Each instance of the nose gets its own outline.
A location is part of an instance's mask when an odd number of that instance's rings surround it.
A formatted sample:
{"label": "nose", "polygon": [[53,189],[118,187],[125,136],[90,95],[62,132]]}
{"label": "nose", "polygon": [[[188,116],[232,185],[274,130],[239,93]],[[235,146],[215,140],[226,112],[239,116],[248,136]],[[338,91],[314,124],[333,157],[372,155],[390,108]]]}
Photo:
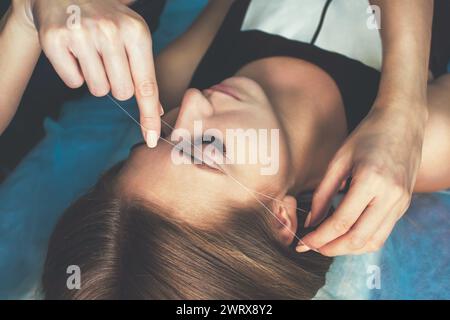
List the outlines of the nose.
{"label": "nose", "polygon": [[203,120],[210,117],[214,114],[214,110],[210,102],[199,90],[195,89],[188,89],[185,94],[182,101],[177,121],[176,120],[175,128],[183,128],[188,129],[193,126],[194,121]]}

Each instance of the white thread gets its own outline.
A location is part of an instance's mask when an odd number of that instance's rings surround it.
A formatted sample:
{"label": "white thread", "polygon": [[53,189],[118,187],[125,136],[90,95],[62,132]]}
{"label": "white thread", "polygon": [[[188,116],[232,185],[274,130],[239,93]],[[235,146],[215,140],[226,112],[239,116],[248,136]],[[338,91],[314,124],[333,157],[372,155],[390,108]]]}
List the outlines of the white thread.
{"label": "white thread", "polygon": [[[283,201],[264,194],[258,192],[250,189],[243,184],[233,176],[225,171],[221,166],[217,164],[220,170],[221,171],[228,176],[245,190],[250,193],[255,200],[262,206],[282,225],[287,228],[292,235],[297,239],[299,243],[306,246],[302,240],[293,232],[266,206],[255,194],[258,194],[274,201],[283,202]],[[108,94],[107,97],[118,107],[140,127],[147,131],[147,129],[141,124],[124,108],[113,98]],[[171,129],[174,130],[172,126],[162,119],[161,118],[161,122]],[[162,137],[159,138],[175,147],[176,145],[170,141]],[[307,212],[308,211],[297,207],[296,210],[303,212]],[[197,148],[197,147],[190,142],[190,143],[193,148]],[[311,250],[316,251],[316,250],[311,248]]]}

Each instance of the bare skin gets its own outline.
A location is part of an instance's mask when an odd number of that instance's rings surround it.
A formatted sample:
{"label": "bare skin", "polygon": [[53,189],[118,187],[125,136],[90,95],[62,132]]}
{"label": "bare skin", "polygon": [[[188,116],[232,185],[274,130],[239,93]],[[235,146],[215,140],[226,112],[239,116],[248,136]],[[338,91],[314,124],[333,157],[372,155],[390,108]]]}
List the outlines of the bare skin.
{"label": "bare skin", "polygon": [[[400,188],[386,189],[387,193],[397,192],[400,200],[384,203],[373,195],[376,188],[382,178],[383,172],[364,177],[371,181],[372,189],[365,189],[365,194],[354,195],[363,198],[373,196],[375,200],[358,220],[354,226],[350,214],[358,210],[350,201],[344,201],[340,206],[337,213],[345,213],[340,216],[334,215],[321,224],[317,230],[307,235],[303,240],[313,248],[318,248],[322,254],[331,256],[342,255],[350,253],[357,254],[375,251],[381,248],[397,222],[408,208],[410,204],[410,196]],[[423,146],[421,160],[416,179],[413,188],[413,192],[432,192],[450,187],[450,169],[448,165],[450,158],[450,142],[445,137],[450,136],[450,75],[445,75],[431,82],[428,86],[428,109],[429,115],[425,126]],[[336,239],[328,242],[329,237]],[[400,140],[409,137],[399,137]],[[392,149],[394,155],[396,149]],[[359,179],[356,175],[353,179]],[[367,235],[371,235],[369,239]]]}
{"label": "bare skin", "polygon": [[[349,164],[354,165],[357,158],[362,173],[354,181],[366,181],[355,188],[350,201],[344,201],[338,212],[325,222],[316,233],[309,234],[303,241],[326,255],[368,252],[380,247],[391,231],[393,226],[409,204],[411,191],[431,191],[450,186],[450,176],[446,165],[450,157],[449,143],[435,144],[449,133],[449,92],[448,75],[428,84],[427,120],[412,121],[401,108],[386,108],[375,110],[359,129],[357,134],[352,135],[344,146],[346,152],[338,152],[338,157],[343,154],[346,160],[343,172],[326,171],[329,161],[339,168],[340,161],[332,161],[333,156],[345,139],[345,119],[339,94],[327,75],[305,62],[276,58],[258,61],[244,67],[238,74],[257,83],[268,97],[277,103],[265,106],[267,114],[260,124],[263,128],[268,120],[273,126],[277,121],[286,132],[286,144],[291,153],[286,153],[286,167],[295,171],[295,179],[283,177],[278,181],[276,195],[283,205],[273,204],[273,211],[288,223],[278,230],[287,244],[291,239],[289,235],[295,228],[295,206],[289,194],[316,188],[325,173],[336,181],[348,174]],[[169,110],[181,104],[194,69],[207,49],[232,1],[217,0],[211,3],[192,27],[163,53],[157,58],[156,65],[158,82],[162,100]],[[17,10],[13,10],[15,17],[3,21],[0,44],[3,49],[0,55],[0,63],[6,72],[1,88],[12,94],[2,104],[1,126],[5,127],[14,111],[40,52],[37,32],[18,18]],[[205,98],[214,99],[218,105],[217,94],[201,97],[198,92],[190,92],[185,100],[184,115],[175,110],[165,118],[186,123],[196,117],[208,117],[215,104]],[[378,203],[391,205],[393,210],[386,207],[379,210],[371,210],[376,206],[369,199],[381,199]],[[305,92],[315,92],[320,98],[317,108]],[[301,132],[296,131],[288,119],[303,124]],[[410,153],[413,144],[417,150],[417,142],[421,145],[421,136],[426,133],[419,152]],[[383,167],[372,165],[371,159],[383,158]],[[22,54],[21,65],[9,63],[17,60],[17,47]],[[331,186],[327,195],[320,206],[326,206],[326,200],[335,188]],[[256,178],[241,172],[250,181],[257,182]],[[375,141],[369,150],[365,146],[368,140]],[[139,151],[144,157],[150,156],[149,150]],[[306,74],[315,82],[309,82],[301,77]],[[197,107],[208,111],[201,115]],[[395,161],[402,154],[402,164]],[[270,78],[278,72],[284,76]],[[287,107],[298,104],[297,110]],[[388,101],[379,99],[380,105]],[[247,89],[248,81],[241,89]],[[386,127],[384,123],[389,121],[391,125]],[[143,188],[147,190],[145,183],[141,181]],[[13,3],[18,5],[22,2],[18,0]],[[326,145],[318,142],[328,141]],[[257,101],[263,101],[259,95]],[[366,191],[371,193],[368,199]],[[396,179],[399,172],[401,179]],[[391,134],[380,134],[386,131]]]}
{"label": "bare skin", "polygon": [[[340,148],[332,160],[313,197],[312,209],[306,221],[307,226],[316,225],[323,219],[330,206],[331,199],[349,176],[355,177],[349,191],[329,222],[340,231],[331,232],[324,228],[304,239],[306,243],[315,248],[320,248],[331,254],[340,254],[342,250],[334,252],[326,246],[345,234],[349,234],[340,243],[344,242],[348,253],[357,253],[368,244],[369,239],[376,236],[380,226],[380,221],[388,216],[401,216],[405,212],[415,186],[420,167],[426,125],[428,116],[427,99],[427,83],[433,9],[433,1],[425,0],[413,1],[401,0],[397,1],[379,0],[370,0],[371,4],[378,6],[381,16],[380,26],[383,48],[383,61],[379,91],[371,112]],[[297,248],[299,252],[308,251],[309,247],[305,245]],[[361,231],[354,235],[353,229]],[[395,190],[395,192],[386,192],[386,190]]]}
{"label": "bare skin", "polygon": [[[160,132],[160,119],[163,109],[159,101],[158,88],[155,77],[154,63],[151,34],[145,20],[126,6],[131,0],[13,0],[11,14],[4,18],[5,28],[1,33],[0,41],[2,49],[0,60],[2,75],[1,96],[9,96],[4,100],[0,100],[2,113],[0,117],[0,134],[6,128],[15,111],[42,49],[63,81],[71,88],[77,88],[86,83],[93,96],[105,96],[110,92],[117,100],[126,100],[135,95],[138,103],[143,135],[150,147],[156,146]],[[79,21],[75,21],[75,26],[68,28],[68,22],[71,14],[70,5],[79,10]]]}
{"label": "bare skin", "polygon": [[[450,143],[441,137],[448,136],[450,130],[449,83],[449,76],[447,75],[428,83],[426,121],[423,127],[423,146],[418,154],[420,159],[412,159],[417,165],[417,173],[414,165],[407,171],[403,171],[403,164],[396,161],[396,155],[407,153],[416,139],[422,147],[421,134],[413,134],[416,129],[414,121],[403,112],[397,112],[396,108],[380,110],[374,107],[369,120],[365,122],[364,127],[348,139],[346,145],[352,142],[352,137],[361,141],[361,145],[350,153],[338,152],[337,159],[341,155],[361,156],[363,168],[354,179],[355,183],[361,181],[338,209],[337,213],[330,218],[316,231],[306,236],[303,240],[306,244],[326,255],[332,256],[352,253],[356,254],[373,251],[380,248],[391,232],[396,222],[409,207],[411,192],[429,192],[439,190],[450,186],[450,171],[447,164],[450,157]],[[202,26],[215,26],[220,24],[228,4],[220,3],[209,7],[189,31],[168,48],[157,60],[157,70],[158,80],[161,85],[162,98],[170,107],[179,104],[193,71],[214,35],[211,27],[206,30]],[[326,164],[320,164],[315,177],[310,177],[310,181],[315,181],[314,190],[328,171],[338,177],[347,177],[348,170],[336,171],[336,161],[332,162],[334,153],[344,146],[345,136],[341,141],[321,150],[323,156],[319,157],[313,152],[302,155],[303,161],[307,163],[306,157],[311,156],[310,162],[322,158]],[[263,61],[244,68],[246,75],[261,74],[263,69],[276,70],[280,67],[280,60],[270,66]],[[402,180],[389,180],[386,186],[386,179],[393,179],[384,169],[391,170],[386,166],[388,159],[392,159],[392,167],[401,169],[397,172],[402,172]],[[283,79],[291,79],[294,84],[301,74],[294,74],[290,78],[286,68]],[[377,138],[369,149],[363,147],[373,133]],[[390,131],[381,124],[388,121],[395,124]],[[340,110],[343,119],[342,106],[335,102],[333,111]],[[285,114],[291,116],[287,110],[279,110],[281,118]],[[195,37],[198,46],[187,46]],[[373,154],[375,162],[368,161],[367,154]],[[335,120],[334,128],[346,124]],[[176,72],[178,81],[169,83],[168,78],[173,80]],[[264,77],[259,77],[258,81],[264,84]],[[323,90],[322,95],[326,95],[331,90]],[[391,145],[382,145],[386,141],[391,141]],[[387,157],[381,157],[380,152],[386,153]],[[304,251],[310,249],[306,247],[298,251]],[[183,52],[184,59],[178,55]],[[407,185],[412,184],[411,191]],[[410,131],[407,126],[413,126]],[[323,199],[325,206],[327,201]]]}

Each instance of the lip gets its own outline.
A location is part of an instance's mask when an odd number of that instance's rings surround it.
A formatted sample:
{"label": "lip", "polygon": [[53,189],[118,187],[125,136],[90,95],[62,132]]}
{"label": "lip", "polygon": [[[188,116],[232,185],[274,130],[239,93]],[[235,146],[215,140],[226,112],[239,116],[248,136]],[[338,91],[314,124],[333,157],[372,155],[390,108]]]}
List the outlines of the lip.
{"label": "lip", "polygon": [[239,96],[239,95],[236,90],[232,87],[222,83],[218,84],[217,84],[209,88],[209,90],[219,92],[227,95],[239,101],[241,101],[241,99]]}

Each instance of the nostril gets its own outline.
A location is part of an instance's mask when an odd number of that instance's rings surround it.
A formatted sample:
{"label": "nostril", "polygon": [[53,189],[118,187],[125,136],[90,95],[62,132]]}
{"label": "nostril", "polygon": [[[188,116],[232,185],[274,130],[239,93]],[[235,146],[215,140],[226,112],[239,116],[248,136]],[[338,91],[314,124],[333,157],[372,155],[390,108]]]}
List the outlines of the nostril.
{"label": "nostril", "polygon": [[206,89],[202,90],[202,94],[206,97],[204,98],[208,98],[208,100],[211,96],[213,91],[210,89]]}

